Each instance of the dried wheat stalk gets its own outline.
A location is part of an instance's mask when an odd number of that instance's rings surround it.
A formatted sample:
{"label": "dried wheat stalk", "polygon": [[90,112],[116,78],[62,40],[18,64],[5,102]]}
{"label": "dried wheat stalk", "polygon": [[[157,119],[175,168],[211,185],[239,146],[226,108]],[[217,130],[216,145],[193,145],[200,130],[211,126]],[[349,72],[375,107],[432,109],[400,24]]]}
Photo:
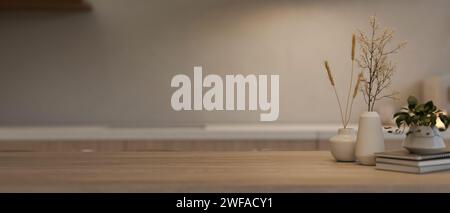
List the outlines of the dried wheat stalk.
{"label": "dried wheat stalk", "polygon": [[347,117],[346,124],[348,124],[350,120],[351,117],[350,116],[352,113],[353,104],[356,97],[361,87],[360,86],[361,82],[364,82],[364,79],[362,71],[358,76],[356,83],[356,85],[353,91],[353,94],[349,110],[350,110],[349,112],[349,116]]}
{"label": "dried wheat stalk", "polygon": [[325,70],[326,70],[330,83],[332,86],[337,100],[340,111],[341,119],[342,122],[345,126],[345,121],[343,113],[342,107],[339,96],[337,92],[333,76],[329,65],[328,61],[324,61]]}
{"label": "dried wheat stalk", "polygon": [[[352,36],[351,61],[352,61],[351,72],[351,73],[349,86],[347,99],[346,101],[346,105],[344,118],[344,128],[346,128],[350,119],[351,115],[352,108],[352,104],[350,104],[350,110],[349,107],[350,97],[352,89],[353,83],[354,69],[355,55],[356,41],[356,37],[354,33]],[[352,103],[355,97],[353,97],[351,101]]]}
{"label": "dried wheat stalk", "polygon": [[324,64],[331,85],[332,85],[338,104],[341,116],[342,123],[344,128],[347,128],[348,124],[350,120],[353,104],[354,100],[356,97],[358,89],[360,86],[360,76],[357,80],[356,86],[352,97],[351,95],[353,83],[354,68],[355,58],[356,40],[356,37],[353,33],[352,40],[351,58],[352,62],[351,73],[348,94],[345,109],[345,114],[342,107],[340,99],[336,89],[336,86],[334,80],[328,61],[325,61]]}

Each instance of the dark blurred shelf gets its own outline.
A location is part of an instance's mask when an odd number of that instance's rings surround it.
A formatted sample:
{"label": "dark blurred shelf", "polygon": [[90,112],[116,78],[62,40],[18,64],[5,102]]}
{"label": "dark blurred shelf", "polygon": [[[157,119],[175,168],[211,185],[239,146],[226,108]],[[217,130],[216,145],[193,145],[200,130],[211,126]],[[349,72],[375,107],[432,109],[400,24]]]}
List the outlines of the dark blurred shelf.
{"label": "dark blurred shelf", "polygon": [[14,11],[18,10],[23,11],[34,11],[38,10],[53,11],[87,11],[91,9],[91,5],[83,0],[0,0],[0,11]]}

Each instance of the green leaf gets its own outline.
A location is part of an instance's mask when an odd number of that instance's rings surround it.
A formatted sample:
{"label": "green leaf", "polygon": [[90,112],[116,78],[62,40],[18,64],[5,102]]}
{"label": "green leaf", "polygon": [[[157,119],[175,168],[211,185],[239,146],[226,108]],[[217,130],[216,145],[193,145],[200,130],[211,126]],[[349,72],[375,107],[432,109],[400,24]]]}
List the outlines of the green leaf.
{"label": "green leaf", "polygon": [[427,101],[429,102],[425,103],[424,107],[424,111],[429,112],[431,112],[433,109],[434,105],[432,101]]}
{"label": "green leaf", "polygon": [[415,110],[416,112],[420,113],[425,111],[425,106],[422,104],[418,104],[420,105],[416,105]]}
{"label": "green leaf", "polygon": [[438,115],[439,119],[444,123],[447,121],[448,117],[442,113],[441,113],[439,114]]}
{"label": "green leaf", "polygon": [[394,114],[393,117],[394,118],[395,118],[401,115],[408,116],[409,116],[409,113],[405,112],[398,112]]}
{"label": "green leaf", "polygon": [[428,125],[431,121],[431,118],[427,117],[422,117],[421,119],[421,123],[424,125]]}
{"label": "green leaf", "polygon": [[431,121],[430,127],[431,126],[432,127],[436,126],[436,123],[437,117],[433,112],[430,117]]}
{"label": "green leaf", "polygon": [[395,120],[397,127],[399,127],[400,128],[402,124],[402,123],[404,120],[400,118],[398,118]]}
{"label": "green leaf", "polygon": [[417,98],[413,96],[409,96],[407,100],[408,104],[408,108],[410,109],[414,109],[416,106],[418,102]]}
{"label": "green leaf", "polygon": [[444,131],[447,130],[450,124],[450,117],[446,116],[445,114],[441,113],[440,115],[439,113],[439,117],[442,122],[443,124],[444,122],[445,127]]}
{"label": "green leaf", "polygon": [[410,119],[410,118],[409,114],[405,113],[407,114],[401,114],[398,116],[397,117],[396,121],[395,121],[397,125],[398,128],[399,126],[399,129],[402,125],[403,124],[410,125],[408,124]]}

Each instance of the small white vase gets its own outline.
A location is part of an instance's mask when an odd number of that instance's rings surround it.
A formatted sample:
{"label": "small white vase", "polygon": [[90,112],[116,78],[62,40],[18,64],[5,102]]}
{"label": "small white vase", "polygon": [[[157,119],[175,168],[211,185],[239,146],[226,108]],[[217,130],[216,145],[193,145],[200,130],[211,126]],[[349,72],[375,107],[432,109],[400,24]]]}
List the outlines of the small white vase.
{"label": "small white vase", "polygon": [[334,136],[329,139],[331,152],[336,161],[347,162],[353,162],[356,160],[355,153],[356,137],[355,132],[353,128],[342,128],[338,130],[338,135]]}
{"label": "small white vase", "polygon": [[419,154],[435,154],[440,153],[445,151],[446,145],[439,131],[436,127],[422,126],[414,126],[410,128],[410,132],[407,136],[402,145],[406,149],[412,153]]}
{"label": "small white vase", "polygon": [[377,112],[363,112],[360,116],[359,120],[359,124],[357,137],[356,148],[356,157],[360,164],[365,165],[375,165],[375,158],[374,153],[381,152],[385,151],[384,141],[384,137],[382,129],[380,117]]}

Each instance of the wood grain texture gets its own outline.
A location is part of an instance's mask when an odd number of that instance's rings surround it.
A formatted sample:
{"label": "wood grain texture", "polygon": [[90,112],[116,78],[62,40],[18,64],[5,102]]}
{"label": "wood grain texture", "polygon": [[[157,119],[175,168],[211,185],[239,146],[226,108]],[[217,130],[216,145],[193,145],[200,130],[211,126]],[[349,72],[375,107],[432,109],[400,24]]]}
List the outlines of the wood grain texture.
{"label": "wood grain texture", "polygon": [[334,162],[329,152],[323,151],[247,151],[245,152],[130,152],[108,153],[83,153],[69,152],[65,153],[25,152],[6,152],[0,153],[0,192],[450,192],[450,172],[444,172],[422,175],[399,173],[375,170],[374,167],[361,166],[353,163],[338,163]]}
{"label": "wood grain texture", "polygon": [[[313,140],[55,140],[51,141],[45,140],[30,140],[20,141],[14,140],[6,141],[2,140],[0,143],[0,152],[91,152],[111,152],[134,151],[310,151],[329,150],[329,140],[324,140],[315,141]],[[386,140],[385,143],[386,150],[391,150],[400,149],[402,141],[398,140]]]}
{"label": "wood grain texture", "polygon": [[72,140],[50,141],[46,140],[26,141],[0,141],[0,152],[5,151],[12,152],[16,151],[23,152],[81,152],[85,151],[102,152],[140,151],[291,151],[295,150],[300,151],[309,151],[318,150],[318,145],[315,141],[291,140],[98,140],[94,141],[90,140]]}

